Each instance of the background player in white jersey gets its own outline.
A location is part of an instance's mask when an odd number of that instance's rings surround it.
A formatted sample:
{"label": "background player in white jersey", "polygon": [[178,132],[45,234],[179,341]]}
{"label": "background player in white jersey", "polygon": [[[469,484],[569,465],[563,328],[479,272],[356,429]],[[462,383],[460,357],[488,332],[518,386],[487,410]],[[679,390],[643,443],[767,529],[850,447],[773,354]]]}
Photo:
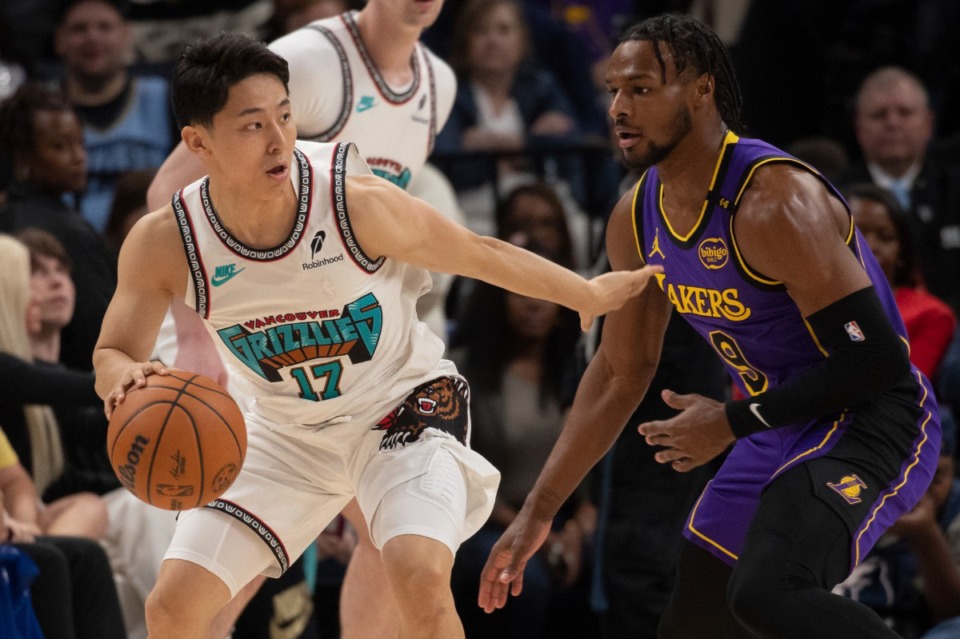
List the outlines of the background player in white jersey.
{"label": "background player in white jersey", "polygon": [[[433,146],[433,140],[448,118],[456,92],[456,78],[451,68],[419,43],[420,34],[436,20],[445,0],[368,0],[362,10],[312,23],[276,40],[269,47],[284,57],[290,65],[291,108],[300,138],[321,141],[343,140],[355,143],[375,173],[421,197],[429,197],[423,189],[427,176],[417,179]],[[341,596],[341,624],[344,637],[387,636],[396,631],[396,608],[390,601],[379,557],[371,545],[356,504],[350,504],[344,513],[360,533],[360,542],[350,561]],[[224,369],[195,318],[180,302],[171,307],[177,319],[175,340],[171,322],[161,331],[176,348],[175,366],[209,375],[225,383]],[[174,191],[203,176],[206,171],[201,161],[181,143],[160,169],[147,196],[150,211],[165,205]],[[449,286],[450,276],[434,273],[434,288],[418,304],[421,313],[428,308],[442,309],[442,300],[437,300]],[[455,220],[463,221],[459,209],[445,208],[440,211]],[[372,609],[365,603],[374,600],[384,603]],[[255,584],[241,598],[252,596]]]}
{"label": "background player in white jersey", "polygon": [[[226,33],[186,50],[173,81],[174,104],[186,146],[205,162],[209,177],[181,191],[173,202],[139,221],[121,251],[119,285],[106,316],[95,356],[98,386],[108,413],[151,374],[165,374],[166,366],[147,360],[169,301],[184,298],[204,317],[234,375],[257,399],[238,398],[246,410],[250,444],[244,468],[223,500],[184,514],[146,609],[151,638],[206,638],[214,616],[242,586],[260,573],[278,575],[355,494],[372,526],[400,612],[400,637],[463,637],[448,585],[455,549],[489,514],[498,473],[469,448],[468,391],[452,365],[441,358],[442,344],[415,319],[414,303],[427,281],[426,269],[456,273],[578,309],[584,325],[641,291],[655,270],[609,273],[588,282],[574,273],[496,239],[477,236],[386,181],[371,176],[350,145],[296,143],[284,60],[252,39]],[[302,366],[269,367],[262,351],[269,343],[309,352]],[[247,339],[280,312],[310,317],[284,335]],[[210,287],[208,277],[221,259],[240,266],[226,285]],[[344,356],[329,356],[322,345],[352,330],[356,343]],[[216,510],[239,507],[265,527],[248,527],[241,519]],[[270,545],[256,530],[269,529],[281,545]],[[244,289],[243,280],[255,281],[259,295]],[[255,343],[261,358],[248,357]]]}

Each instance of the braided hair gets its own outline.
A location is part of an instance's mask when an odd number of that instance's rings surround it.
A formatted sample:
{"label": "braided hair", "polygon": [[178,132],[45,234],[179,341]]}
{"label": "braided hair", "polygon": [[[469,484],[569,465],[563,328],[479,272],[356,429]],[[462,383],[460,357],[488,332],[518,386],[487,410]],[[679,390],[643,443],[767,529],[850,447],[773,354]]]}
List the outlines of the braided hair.
{"label": "braided hair", "polygon": [[630,41],[652,41],[655,45],[655,54],[661,68],[662,80],[666,83],[666,65],[659,45],[662,41],[671,49],[678,75],[690,66],[697,74],[707,73],[715,78],[715,101],[722,120],[732,131],[739,134],[744,128],[741,121],[742,95],[729,53],[717,35],[707,27],[693,18],[679,14],[664,14],[646,20],[632,27],[623,34],[619,43]]}

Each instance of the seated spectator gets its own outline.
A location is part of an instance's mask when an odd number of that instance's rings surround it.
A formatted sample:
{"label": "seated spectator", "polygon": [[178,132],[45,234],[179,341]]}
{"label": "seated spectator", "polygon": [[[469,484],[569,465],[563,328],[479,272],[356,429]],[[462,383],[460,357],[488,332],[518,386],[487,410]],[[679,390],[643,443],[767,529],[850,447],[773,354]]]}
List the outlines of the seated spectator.
{"label": "seated spectator", "polygon": [[935,381],[957,323],[954,313],[946,303],[926,291],[920,282],[919,270],[916,262],[909,221],[892,194],[883,188],[869,184],[848,186],[846,193],[854,220],[886,276],[894,292],[896,303],[903,318],[910,342],[910,359],[928,378]]}
{"label": "seated spectator", "polygon": [[[518,235],[525,237],[533,244],[540,246],[551,255],[556,255],[558,263],[574,271],[586,264],[588,247],[585,243],[585,229],[579,225],[582,220],[567,212],[557,192],[548,184],[537,182],[519,186],[508,194],[498,211],[497,222],[497,236],[508,241]],[[580,241],[575,244],[574,235]]]}
{"label": "seated spectator", "polygon": [[[542,248],[547,254],[555,256],[555,261],[567,268],[576,270],[578,266],[586,262],[586,241],[577,245],[581,250],[575,250],[572,228],[577,228],[579,239],[583,240],[586,234],[580,224],[583,220],[567,214],[563,202],[551,186],[542,182],[520,185],[509,193],[497,211],[495,235],[500,239],[513,242],[528,242]],[[450,287],[445,305],[448,321],[455,326],[475,282],[468,278],[456,277]]]}
{"label": "seated spectator", "polygon": [[102,495],[121,487],[105,452],[107,421],[103,413],[102,403],[93,391],[94,378],[92,372],[72,370],[60,364],[61,333],[73,316],[76,292],[71,276],[71,263],[62,244],[49,233],[35,228],[26,228],[15,236],[28,248],[30,259],[30,285],[32,301],[38,309],[38,321],[27,325],[31,359],[29,363],[18,362],[12,367],[19,370],[20,384],[39,382],[39,388],[33,392],[38,403],[51,405],[64,451],[64,469],[59,478],[45,490],[44,496],[50,499],[88,490]]}
{"label": "seated spectator", "polygon": [[[112,567],[129,639],[145,639],[144,600],[154,583],[175,524],[175,513],[154,508],[137,499],[119,484],[106,453],[105,443],[107,426],[102,402],[94,391],[94,378],[91,372],[68,369],[58,362],[60,330],[70,321],[75,293],[70,274],[70,261],[62,245],[51,234],[30,227],[17,235],[30,253],[30,292],[39,311],[38,320],[27,327],[31,360],[2,352],[7,350],[0,339],[0,382],[12,390],[11,396],[0,403],[0,414],[13,414],[12,423],[17,423],[16,416],[26,410],[16,401],[32,401],[49,407],[33,407],[45,414],[51,407],[64,454],[63,470],[43,494],[48,499],[71,496],[86,490],[99,494],[109,513],[109,524],[102,540]],[[4,272],[12,274],[23,270],[18,248],[9,237],[0,236],[0,251],[17,262]],[[11,299],[4,294],[5,275],[0,275],[0,299]],[[0,320],[0,327],[8,326]]]}
{"label": "seated spectator", "polygon": [[[505,192],[519,182],[530,181],[535,175],[520,151],[572,138],[579,130],[569,100],[550,73],[533,63],[529,56],[529,37],[521,8],[515,0],[469,0],[457,16],[450,63],[459,76],[457,95],[449,120],[437,138],[435,152],[474,151],[506,154],[498,159],[459,159],[441,166],[457,191],[471,228],[490,234],[492,223],[488,218],[496,200],[494,186]],[[563,172],[570,179],[571,173]]]}
{"label": "seated spectator", "polygon": [[78,536],[98,541],[104,534],[107,526],[107,511],[101,500],[91,493],[77,494],[48,503],[41,502],[33,482],[4,433],[0,427],[0,494],[3,498],[0,514],[0,540],[17,543],[32,543],[41,535]]}
{"label": "seated spectator", "polygon": [[960,254],[960,164],[937,161],[926,153],[933,136],[933,116],[926,88],[916,76],[901,68],[883,67],[867,75],[856,95],[854,125],[863,161],[851,166],[836,184],[841,187],[857,182],[870,182],[890,190],[907,213],[923,282],[930,292],[950,304],[956,313],[960,312]]}
{"label": "seated spectator", "polygon": [[84,144],[87,154],[88,181],[81,202],[81,212],[97,231],[103,232],[107,222],[116,181],[122,172],[158,168],[179,139],[169,102],[167,78],[156,75],[135,75],[128,64],[131,50],[131,31],[124,14],[125,3],[120,0],[69,0],[63,3],[61,18],[55,36],[56,50],[63,63],[62,90],[84,125]]}
{"label": "seated spectator", "polygon": [[28,227],[42,228],[52,234],[65,246],[73,265],[73,277],[77,290],[76,308],[73,319],[63,332],[60,359],[71,368],[88,371],[92,369],[92,356],[106,308],[116,286],[116,260],[102,238],[77,211],[64,203],[63,196],[83,190],[86,180],[86,154],[84,150],[81,126],[71,107],[60,94],[33,83],[26,83],[10,98],[0,103],[0,145],[5,146],[14,156],[14,181],[9,187],[7,204],[0,208],[0,232],[13,233]]}
{"label": "seated spectator", "polygon": [[[471,383],[472,445],[501,470],[501,482],[493,512],[485,526],[459,548],[454,570],[455,596],[465,627],[472,629],[471,637],[535,639],[544,635],[548,609],[554,597],[580,580],[583,567],[585,538],[589,537],[592,507],[585,498],[570,504],[564,521],[558,521],[541,554],[534,556],[526,566],[523,593],[510,606],[487,616],[476,605],[476,588],[482,568],[492,546],[516,515],[561,429],[566,375],[574,374],[579,333],[577,314],[550,302],[526,298],[477,281],[451,342],[451,356]],[[557,256],[529,243],[526,247],[554,260]],[[571,627],[569,636],[584,636]]]}
{"label": "seated spectator", "polygon": [[39,568],[39,575],[31,586],[31,596],[35,612],[46,639],[122,639],[126,637],[121,613],[109,565],[103,550],[93,539],[101,534],[106,525],[106,512],[93,496],[78,496],[41,507],[35,486],[0,428],[0,533],[3,543],[11,543],[31,557]]}
{"label": "seated spectator", "polygon": [[871,607],[884,617],[892,628],[907,639],[953,639],[960,628],[960,481],[955,474],[954,455],[956,443],[956,422],[944,412],[941,448],[938,466],[930,487],[912,511],[904,515],[887,531],[874,548],[846,580],[834,588],[834,592],[857,600]]}

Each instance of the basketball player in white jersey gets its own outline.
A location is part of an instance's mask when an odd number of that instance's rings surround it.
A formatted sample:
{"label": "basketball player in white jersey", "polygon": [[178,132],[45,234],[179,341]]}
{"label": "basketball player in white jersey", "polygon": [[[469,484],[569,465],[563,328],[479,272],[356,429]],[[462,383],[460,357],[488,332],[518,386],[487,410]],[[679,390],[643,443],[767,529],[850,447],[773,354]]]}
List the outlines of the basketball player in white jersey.
{"label": "basketball player in white jersey", "polygon": [[[300,139],[323,141],[343,140],[355,143],[375,173],[406,189],[413,182],[413,194],[419,194],[417,177],[432,149],[435,136],[447,120],[455,98],[456,80],[452,69],[418,42],[422,31],[434,23],[445,0],[368,0],[362,10],[314,22],[274,41],[269,47],[287,59],[290,67],[291,108]],[[387,592],[378,554],[370,543],[355,503],[350,503],[344,513],[360,533],[360,541],[351,558],[341,594],[341,625],[344,639],[395,635],[398,617]],[[177,320],[175,340],[172,321],[160,333],[176,348],[175,366],[205,374],[227,384],[223,369],[203,331],[181,303],[171,307]],[[151,211],[168,203],[173,192],[207,173],[201,161],[181,143],[160,169],[148,193],[148,204]],[[435,273],[431,300],[421,299],[421,307],[437,303],[435,297],[449,286],[449,276]],[[235,603],[240,610],[256,589],[255,583]],[[463,220],[459,210],[443,210],[450,217]],[[373,600],[385,603],[372,609],[366,602]]]}
{"label": "basketball player in white jersey", "polygon": [[108,413],[151,374],[165,374],[164,364],[147,361],[170,300],[183,299],[200,316],[228,366],[247,422],[249,446],[244,466],[230,490],[210,505],[183,514],[146,609],[151,639],[208,639],[214,615],[257,574],[279,575],[354,496],[359,500],[399,609],[399,637],[464,637],[448,585],[455,551],[488,517],[500,474],[469,447],[468,387],[451,363],[441,359],[443,344],[416,319],[415,303],[429,280],[428,270],[456,273],[571,307],[579,312],[584,326],[643,290],[654,270],[609,273],[588,282],[576,274],[497,239],[477,236],[388,182],[372,175],[351,144],[297,143],[288,94],[286,62],[259,43],[237,34],[224,34],[191,47],[182,55],[171,90],[185,146],[205,163],[209,176],[176,193],[172,203],[144,217],[132,230],[121,251],[118,288],[106,315],[94,358],[98,388]]}

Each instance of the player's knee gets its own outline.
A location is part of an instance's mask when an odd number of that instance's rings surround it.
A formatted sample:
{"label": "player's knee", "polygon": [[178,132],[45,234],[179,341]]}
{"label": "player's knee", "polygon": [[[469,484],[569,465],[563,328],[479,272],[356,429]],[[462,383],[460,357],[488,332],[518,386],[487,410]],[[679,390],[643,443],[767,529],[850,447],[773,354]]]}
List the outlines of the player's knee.
{"label": "player's knee", "polygon": [[186,595],[186,589],[168,586],[160,582],[149,594],[145,603],[145,617],[150,639],[180,638],[190,636],[201,628],[208,628],[212,622],[215,613],[206,606],[202,605],[198,598]]}
{"label": "player's knee", "polygon": [[452,555],[444,545],[437,541],[411,535],[407,535],[390,540],[383,548],[383,561],[396,597],[402,608],[404,602],[438,601],[448,594],[452,564]]}
{"label": "player's knee", "polygon": [[781,609],[785,602],[784,585],[773,578],[766,578],[764,576],[772,573],[741,563],[734,570],[729,581],[727,593],[727,603],[734,617],[745,627],[752,629],[766,628],[777,619],[784,618]]}

